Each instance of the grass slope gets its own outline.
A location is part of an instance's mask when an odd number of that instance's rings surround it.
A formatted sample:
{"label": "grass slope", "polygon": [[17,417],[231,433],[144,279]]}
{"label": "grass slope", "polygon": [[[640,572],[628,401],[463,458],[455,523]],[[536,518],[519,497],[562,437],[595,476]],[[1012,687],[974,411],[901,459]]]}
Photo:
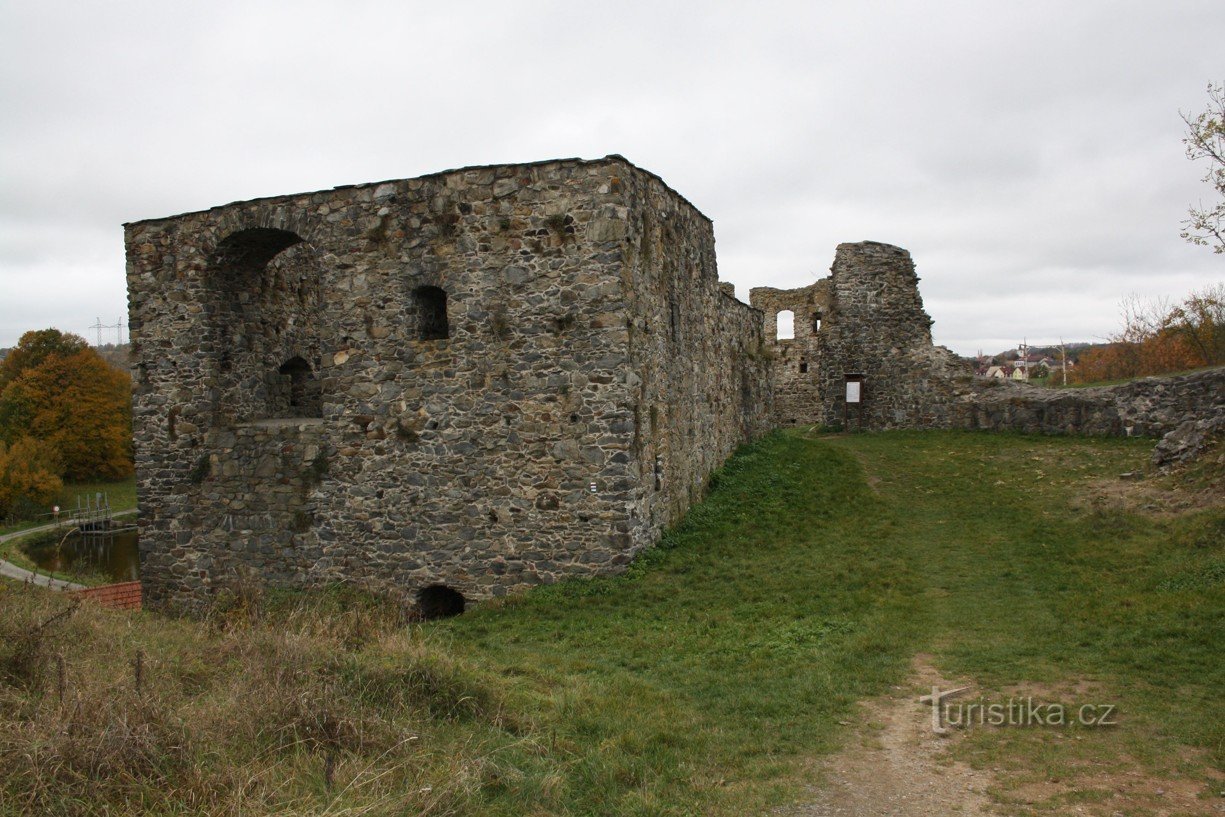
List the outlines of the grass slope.
{"label": "grass slope", "polygon": [[[710,498],[620,578],[566,582],[482,607],[456,619],[405,628],[392,608],[347,592],[265,598],[241,583],[207,624],[91,610],[37,630],[65,602],[42,593],[9,590],[0,601],[0,813],[345,813],[515,815],[666,815],[755,813],[798,796],[810,758],[834,750],[847,735],[854,703],[904,680],[915,652],[929,652],[940,667],[988,689],[1089,682],[1124,713],[1119,729],[1079,732],[1072,741],[1045,730],[976,732],[958,749],[972,762],[1004,767],[1014,780],[1075,776],[1086,761],[1125,753],[1150,768],[1204,778],[1204,752],[1221,765],[1224,515],[1218,510],[1144,515],[1093,501],[1093,482],[1143,465],[1149,443],[944,433],[900,433],[812,438],[793,432],[777,434],[742,450],[713,480]],[[69,669],[63,702],[49,657],[59,652]],[[143,653],[144,686],[135,692],[131,660]]]}

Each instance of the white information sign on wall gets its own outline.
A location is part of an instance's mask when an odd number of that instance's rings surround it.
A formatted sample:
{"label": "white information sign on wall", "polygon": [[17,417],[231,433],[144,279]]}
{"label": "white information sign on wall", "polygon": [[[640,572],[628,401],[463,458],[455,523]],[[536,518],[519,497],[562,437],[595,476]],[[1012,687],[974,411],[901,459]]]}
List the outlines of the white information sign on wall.
{"label": "white information sign on wall", "polygon": [[846,403],[860,403],[860,389],[861,383],[858,381],[846,381]]}

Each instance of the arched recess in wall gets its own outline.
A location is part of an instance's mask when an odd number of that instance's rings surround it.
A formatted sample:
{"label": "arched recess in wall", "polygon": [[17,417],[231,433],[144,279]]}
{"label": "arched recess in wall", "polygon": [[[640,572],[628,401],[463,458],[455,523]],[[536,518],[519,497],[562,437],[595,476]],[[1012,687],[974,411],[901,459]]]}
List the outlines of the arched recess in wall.
{"label": "arched recess in wall", "polygon": [[794,312],[791,310],[782,310],[777,314],[776,321],[776,340],[789,340],[794,339],[795,335],[794,324]]}
{"label": "arched recess in wall", "polygon": [[270,411],[273,416],[296,417],[320,417],[322,413],[320,385],[309,363],[303,357],[295,355],[278,368],[279,380],[270,391]]}
{"label": "arched recess in wall", "polygon": [[231,233],[220,242],[211,259],[207,274],[211,334],[220,390],[218,413],[235,421],[321,416],[322,400],[314,374],[320,355],[319,323],[321,300],[320,270],[315,250],[295,232],[271,228],[248,228]]}

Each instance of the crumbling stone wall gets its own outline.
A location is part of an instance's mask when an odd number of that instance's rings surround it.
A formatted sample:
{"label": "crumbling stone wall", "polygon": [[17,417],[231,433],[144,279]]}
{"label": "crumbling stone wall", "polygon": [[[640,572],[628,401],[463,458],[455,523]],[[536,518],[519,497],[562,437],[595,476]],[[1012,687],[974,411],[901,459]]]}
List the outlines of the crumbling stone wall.
{"label": "crumbling stone wall", "polygon": [[314,248],[291,231],[259,227],[233,232],[221,241],[208,259],[203,278],[202,306],[208,330],[218,353],[213,371],[220,394],[215,423],[320,415],[316,363],[320,356],[318,328],[321,315],[320,260]]}
{"label": "crumbling stone wall", "polygon": [[795,312],[795,339],[775,341],[774,381],[778,396],[774,414],[777,424],[814,423],[840,427],[846,415],[845,386],[847,375],[862,377],[862,415],[850,412],[852,427],[869,429],[942,427],[949,422],[948,412],[960,378],[969,378],[970,372],[950,350],[932,345],[931,320],[923,308],[913,261],[905,249],[871,241],[838,245],[830,277],[794,291],[755,287],[750,294],[750,303],[766,312],[766,335],[774,338],[778,311],[788,309]]}
{"label": "crumbling stone wall", "polygon": [[140,508],[142,579],[150,605],[196,605],[245,565],[274,583],[303,586],[339,579],[413,593],[442,584],[476,600],[565,576],[616,571],[694,500],[706,475],[739,443],[766,429],[770,387],[761,358],[761,315],[727,298],[717,285],[710,222],[655,177],[617,157],[457,170],[413,179],[271,198],[126,225],[131,326],[135,367],[134,423]]}
{"label": "crumbling stone wall", "polygon": [[[711,222],[659,178],[617,157],[461,169],[410,179],[258,200],[126,225],[142,583],[149,606],[197,606],[245,568],[278,585],[309,586],[339,579],[419,597],[424,610],[442,610],[559,578],[619,571],[701,497],[708,476],[739,445],[775,425],[843,423],[847,374],[864,378],[862,428],[976,428],[1068,433],[1167,434],[1162,456],[1177,457],[1222,426],[1225,370],[1078,392],[970,386],[969,370],[932,340],[909,253],[874,241],[839,245],[830,276],[798,290],[753,289],[748,307],[718,278]],[[795,338],[777,338],[777,315],[793,310]]]}
{"label": "crumbling stone wall", "polygon": [[[1049,389],[1008,381],[989,381],[977,384],[953,402],[949,425],[957,428],[1034,433],[1106,436],[1164,436],[1182,428],[1188,436],[1200,421],[1215,428],[1216,418],[1225,417],[1225,366],[1184,375],[1146,378],[1115,386],[1077,389]],[[1180,438],[1172,438],[1161,447],[1173,460],[1181,451]]]}
{"label": "crumbling stone wall", "polygon": [[[172,536],[162,541],[171,545],[168,552],[142,555],[142,578],[147,589],[156,586],[164,591],[166,582],[192,588],[210,585],[213,581],[235,576],[242,567],[286,581],[305,578],[308,566],[326,559],[320,539],[314,535],[316,503],[312,493],[325,477],[330,453],[320,418],[270,420],[215,426],[200,436],[200,454],[175,491],[169,492],[158,507],[161,520],[176,520]],[[145,567],[155,575],[162,575],[162,584],[153,585],[144,578]]]}
{"label": "crumbling stone wall", "polygon": [[[764,312],[764,332],[770,344],[773,372],[774,400],[773,418],[776,425],[787,426],[802,423],[824,422],[822,408],[825,398],[820,375],[826,340],[831,329],[832,305],[832,292],[829,279],[823,279],[809,286],[791,290],[784,290],[767,287],[753,288],[750,295],[752,305]],[[793,338],[779,338],[779,314],[785,311],[793,312]]]}

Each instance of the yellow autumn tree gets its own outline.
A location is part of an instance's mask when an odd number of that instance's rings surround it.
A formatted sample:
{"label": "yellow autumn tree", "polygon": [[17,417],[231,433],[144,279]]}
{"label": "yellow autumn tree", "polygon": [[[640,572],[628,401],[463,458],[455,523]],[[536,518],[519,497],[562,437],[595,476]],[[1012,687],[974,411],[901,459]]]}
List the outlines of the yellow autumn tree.
{"label": "yellow autumn tree", "polygon": [[0,519],[11,517],[22,518],[49,505],[62,489],[62,482],[57,474],[58,468],[53,448],[49,444],[23,436],[11,445],[0,441]]}
{"label": "yellow autumn tree", "polygon": [[0,391],[0,439],[12,444],[26,436],[49,444],[61,469],[62,476],[70,480],[126,478],[133,472],[131,433],[131,388],[129,375],[113,368],[91,348],[66,352],[52,351],[35,364],[17,373]]}
{"label": "yellow autumn tree", "polygon": [[0,391],[26,371],[37,367],[52,355],[66,356],[89,349],[88,343],[83,337],[70,333],[66,333],[54,328],[34,330],[23,333],[18,343],[0,363]]}

